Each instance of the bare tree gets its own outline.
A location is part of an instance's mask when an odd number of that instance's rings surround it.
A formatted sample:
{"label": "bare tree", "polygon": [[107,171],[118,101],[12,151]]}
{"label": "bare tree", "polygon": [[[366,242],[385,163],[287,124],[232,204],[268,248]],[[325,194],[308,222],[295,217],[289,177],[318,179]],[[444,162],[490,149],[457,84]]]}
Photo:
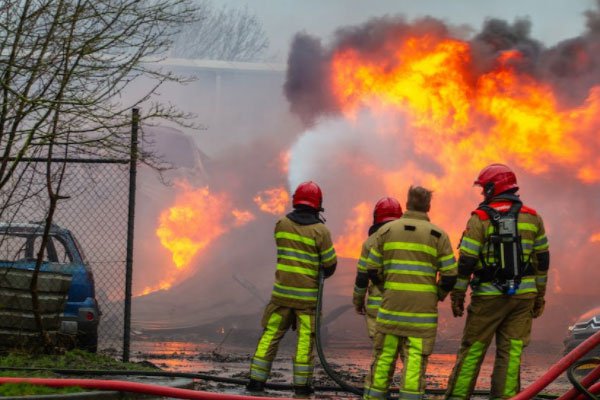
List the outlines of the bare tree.
{"label": "bare tree", "polygon": [[260,20],[245,7],[241,9],[224,6],[218,9],[209,2],[205,1],[198,4],[201,17],[183,29],[174,42],[170,52],[171,58],[206,59],[232,61],[260,61],[264,56],[270,44]]}
{"label": "bare tree", "polygon": [[[162,118],[185,124],[188,116],[169,105],[152,100],[152,95],[161,84],[168,81],[183,82],[183,78],[162,71],[144,60],[165,55],[179,28],[197,19],[199,9],[187,0],[4,0],[0,5],[0,166],[0,220],[12,219],[5,212],[32,196],[43,196],[42,186],[34,178],[42,178],[47,196],[45,204],[46,226],[37,258],[36,272],[39,271],[55,209],[62,198],[61,189],[67,164],[57,165],[52,161],[57,153],[61,156],[128,157],[130,152],[129,137],[130,112],[133,107],[144,106],[143,120]],[[44,157],[47,161],[45,174],[24,173],[32,167],[25,160],[29,157]],[[143,78],[147,86],[136,95],[125,91],[131,84]],[[38,304],[36,282],[34,278],[31,288],[34,305]],[[38,310],[36,318],[41,336],[45,337]]]}

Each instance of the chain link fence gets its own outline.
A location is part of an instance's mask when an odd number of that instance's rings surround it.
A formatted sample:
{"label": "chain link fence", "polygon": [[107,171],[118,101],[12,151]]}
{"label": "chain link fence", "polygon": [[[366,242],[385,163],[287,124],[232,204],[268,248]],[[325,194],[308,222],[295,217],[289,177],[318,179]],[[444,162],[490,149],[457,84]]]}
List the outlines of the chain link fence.
{"label": "chain link fence", "polygon": [[[51,169],[55,175],[64,165],[64,173],[59,193],[63,198],[59,200],[52,222],[59,227],[70,231],[82,256],[91,268],[95,282],[95,294],[101,313],[100,323],[98,327],[98,349],[118,352],[126,346],[123,340],[127,323],[125,321],[126,305],[129,301],[126,288],[129,201],[130,185],[130,160],[86,159],[84,160],[53,160]],[[22,224],[44,224],[48,212],[49,204],[46,186],[46,160],[29,159],[20,163],[15,171],[13,180],[0,195],[0,201],[7,206],[2,211],[2,223],[11,226]],[[56,191],[57,182],[53,183]],[[124,350],[124,358],[128,357]]]}

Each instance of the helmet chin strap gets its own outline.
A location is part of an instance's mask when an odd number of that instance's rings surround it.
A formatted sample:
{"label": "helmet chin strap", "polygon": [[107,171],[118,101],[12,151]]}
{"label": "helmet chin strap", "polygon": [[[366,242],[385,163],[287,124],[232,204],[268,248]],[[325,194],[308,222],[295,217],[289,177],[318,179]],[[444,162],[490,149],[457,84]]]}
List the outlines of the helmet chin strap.
{"label": "helmet chin strap", "polygon": [[494,192],[494,188],[495,186],[493,182],[487,182],[484,186],[484,190],[485,198],[488,199],[492,197]]}

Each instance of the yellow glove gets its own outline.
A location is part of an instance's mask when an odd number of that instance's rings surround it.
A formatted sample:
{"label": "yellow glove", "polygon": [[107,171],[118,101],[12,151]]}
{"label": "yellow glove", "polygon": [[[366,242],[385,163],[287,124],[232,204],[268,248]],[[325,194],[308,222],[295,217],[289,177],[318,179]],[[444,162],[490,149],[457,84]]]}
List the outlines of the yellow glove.
{"label": "yellow glove", "polygon": [[533,318],[537,318],[541,316],[543,313],[545,306],[545,300],[543,296],[539,296],[535,298],[535,300],[533,310]]}
{"label": "yellow glove", "polygon": [[452,291],[451,294],[451,306],[454,317],[461,317],[464,313],[464,304],[466,292],[464,291]]}

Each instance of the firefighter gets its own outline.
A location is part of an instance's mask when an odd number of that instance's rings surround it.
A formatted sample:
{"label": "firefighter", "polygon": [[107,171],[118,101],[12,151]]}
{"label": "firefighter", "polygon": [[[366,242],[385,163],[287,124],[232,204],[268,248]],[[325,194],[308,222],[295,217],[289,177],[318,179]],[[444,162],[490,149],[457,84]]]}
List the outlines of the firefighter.
{"label": "firefighter", "polygon": [[[379,200],[374,207],[373,216],[373,223],[368,231],[368,237],[363,244],[360,257],[358,262],[353,295],[353,302],[355,309],[358,314],[366,316],[366,321],[369,338],[373,339],[375,334],[377,313],[381,302],[381,293],[377,286],[370,284],[367,272],[367,260],[376,232],[387,223],[401,217],[403,212],[400,204],[397,199],[390,197],[384,197]],[[366,306],[365,303],[365,297],[367,297]],[[368,297],[366,296],[368,291]]]}
{"label": "firefighter", "polygon": [[274,233],[277,250],[277,265],[271,299],[265,309],[261,324],[264,329],[251,362],[250,379],[246,389],[250,391],[263,391],[281,340],[289,328],[297,329],[297,343],[295,355],[293,359],[293,385],[295,394],[301,396],[308,395],[313,392],[312,383],[314,360],[315,315],[317,299],[319,269],[323,269],[325,279],[332,276],[336,268],[337,260],[330,233],[320,215],[322,209],[322,192],[317,184],[311,181],[302,183],[298,186],[293,195],[293,211],[282,218],[276,223]]}
{"label": "firefighter", "polygon": [[452,310],[455,317],[463,316],[466,288],[471,285],[471,301],[467,310],[467,318],[457,359],[448,383],[446,399],[470,399],[484,357],[492,338],[496,336],[496,356],[492,375],[490,399],[506,399],[512,397],[520,391],[520,367],[523,348],[528,345],[533,318],[539,317],[544,310],[547,275],[549,264],[549,247],[542,219],[534,209],[524,206],[517,192],[519,188],[514,172],[504,164],[491,164],[482,170],[474,184],[482,187],[483,202],[471,215],[461,241],[458,265],[458,280],[451,294]]}
{"label": "firefighter", "polygon": [[371,280],[382,289],[382,302],[377,315],[374,343],[374,358],[365,381],[363,399],[385,399],[398,355],[403,363],[399,399],[423,399],[425,387],[425,373],[428,357],[432,353],[437,329],[437,303],[445,298],[456,282],[457,266],[448,235],[440,228],[430,222],[428,215],[432,192],[422,187],[411,187],[408,192],[406,211],[400,218],[387,224],[376,232],[367,261],[367,271]]}

